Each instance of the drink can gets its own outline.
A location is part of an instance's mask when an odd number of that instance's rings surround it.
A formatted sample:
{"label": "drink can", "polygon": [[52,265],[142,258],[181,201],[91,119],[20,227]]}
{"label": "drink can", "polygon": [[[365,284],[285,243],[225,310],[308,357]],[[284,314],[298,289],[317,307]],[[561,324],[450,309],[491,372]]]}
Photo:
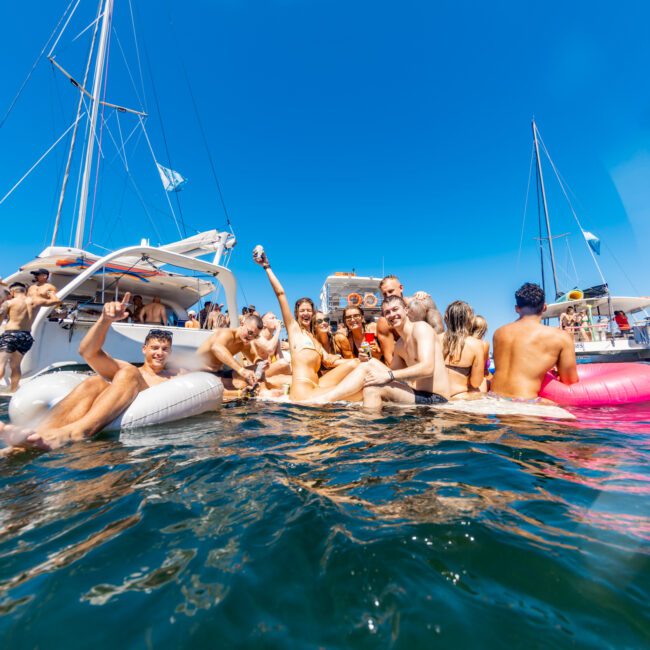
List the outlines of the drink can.
{"label": "drink can", "polygon": [[262,245],[258,245],[254,248],[253,253],[253,258],[257,260],[261,259],[264,254],[264,249]]}

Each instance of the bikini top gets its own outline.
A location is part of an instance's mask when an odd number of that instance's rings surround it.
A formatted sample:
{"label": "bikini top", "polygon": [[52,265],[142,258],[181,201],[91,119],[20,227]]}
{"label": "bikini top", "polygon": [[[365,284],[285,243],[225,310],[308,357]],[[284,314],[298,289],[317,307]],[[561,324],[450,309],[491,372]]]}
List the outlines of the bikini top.
{"label": "bikini top", "polygon": [[296,346],[296,353],[300,352],[304,350],[311,350],[323,357],[324,350],[321,346],[317,346],[313,338],[301,328],[300,333],[300,338]]}
{"label": "bikini top", "polygon": [[453,366],[455,365],[446,364],[446,368],[450,370],[452,370],[458,373],[463,376],[468,377],[471,373],[472,368],[471,366],[467,367]]}

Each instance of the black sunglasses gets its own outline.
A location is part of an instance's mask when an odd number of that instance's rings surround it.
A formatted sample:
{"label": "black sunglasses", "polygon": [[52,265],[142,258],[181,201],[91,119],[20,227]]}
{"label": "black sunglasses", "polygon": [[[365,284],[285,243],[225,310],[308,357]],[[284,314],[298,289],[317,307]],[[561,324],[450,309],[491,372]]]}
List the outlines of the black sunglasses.
{"label": "black sunglasses", "polygon": [[320,318],[315,320],[316,324],[321,324],[324,322],[329,324],[329,319],[325,318]]}

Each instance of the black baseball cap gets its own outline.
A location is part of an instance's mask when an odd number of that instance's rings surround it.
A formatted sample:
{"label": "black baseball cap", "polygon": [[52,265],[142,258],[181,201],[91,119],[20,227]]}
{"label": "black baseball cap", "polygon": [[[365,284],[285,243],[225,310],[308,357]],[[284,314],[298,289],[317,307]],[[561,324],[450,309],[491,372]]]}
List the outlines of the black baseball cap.
{"label": "black baseball cap", "polygon": [[47,269],[41,268],[29,272],[33,275],[36,276],[43,274],[47,275],[48,277],[50,273]]}

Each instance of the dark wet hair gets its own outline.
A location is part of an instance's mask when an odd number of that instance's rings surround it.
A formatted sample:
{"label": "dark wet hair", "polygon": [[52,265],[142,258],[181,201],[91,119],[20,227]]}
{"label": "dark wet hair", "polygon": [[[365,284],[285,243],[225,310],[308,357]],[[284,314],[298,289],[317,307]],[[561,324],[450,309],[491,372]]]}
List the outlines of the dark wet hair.
{"label": "dark wet hair", "polygon": [[172,343],[173,335],[171,331],[160,329],[151,329],[148,333],[144,341],[144,345],[147,345],[150,340],[159,340],[168,341],[171,346]]}
{"label": "dark wet hair", "polygon": [[394,302],[398,302],[404,309],[408,309],[406,302],[401,296],[392,295],[383,300],[381,308],[383,314],[384,307],[389,305]]}
{"label": "dark wet hair", "polygon": [[261,330],[264,327],[263,322],[261,317],[256,314],[252,313],[249,313],[244,319],[244,323],[251,321],[253,321],[257,328]]}
{"label": "dark wet hair", "polygon": [[8,288],[9,290],[18,289],[23,292],[27,291],[26,290],[26,286],[22,283],[18,282],[13,282],[15,283],[10,284]]}
{"label": "dark wet hair", "polygon": [[515,293],[516,304],[519,308],[535,314],[541,314],[544,308],[545,300],[545,295],[543,289],[538,285],[534,283],[524,283]]}
{"label": "dark wet hair", "polygon": [[305,303],[309,304],[314,312],[316,311],[314,303],[309,297],[304,297],[297,300],[294,307],[294,317],[298,322],[298,314],[300,306]]}

